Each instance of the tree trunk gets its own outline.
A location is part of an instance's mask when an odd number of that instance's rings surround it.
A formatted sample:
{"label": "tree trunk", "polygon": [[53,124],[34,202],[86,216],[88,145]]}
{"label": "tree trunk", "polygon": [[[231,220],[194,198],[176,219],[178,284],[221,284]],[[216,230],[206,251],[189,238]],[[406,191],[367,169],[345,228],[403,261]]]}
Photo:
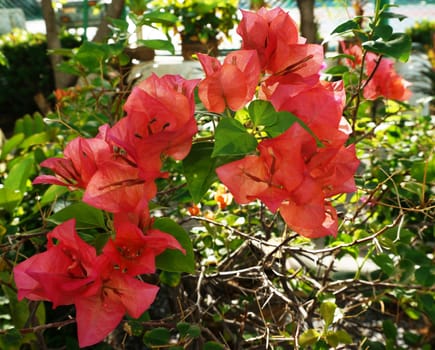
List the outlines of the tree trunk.
{"label": "tree trunk", "polygon": [[[54,11],[51,0],[42,0],[41,3],[43,17],[45,22],[46,30],[47,46],[49,50],[52,50],[61,48],[61,43],[59,37],[59,29],[57,25]],[[58,55],[51,54],[49,55],[54,76],[55,84],[55,88],[64,88],[70,86],[74,83],[75,77],[65,73],[61,72],[57,69],[58,64],[60,64],[62,60],[62,56]]]}
{"label": "tree trunk", "polygon": [[317,25],[315,20],[314,11],[315,0],[297,0],[297,4],[300,12],[300,27],[301,35],[306,38],[308,43],[315,43],[317,40]]}
{"label": "tree trunk", "polygon": [[105,42],[110,35],[110,29],[108,25],[109,23],[107,19],[108,17],[113,18],[120,18],[123,12],[125,4],[125,0],[113,0],[108,7],[106,14],[100,24],[94,37],[92,41],[97,42]]}

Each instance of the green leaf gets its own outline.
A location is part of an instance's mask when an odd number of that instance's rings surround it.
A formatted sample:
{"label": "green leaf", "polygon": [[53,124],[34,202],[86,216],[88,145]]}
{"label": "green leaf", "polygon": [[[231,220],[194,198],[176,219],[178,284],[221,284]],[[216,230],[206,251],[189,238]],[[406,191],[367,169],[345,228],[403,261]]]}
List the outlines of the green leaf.
{"label": "green leaf", "polygon": [[345,58],[350,60],[355,61],[355,56],[348,54],[340,53],[342,54],[338,54],[328,57],[329,60],[336,60]]}
{"label": "green leaf", "polygon": [[168,25],[174,24],[177,22],[178,18],[173,14],[169,12],[153,11],[143,14],[143,15],[141,19],[138,23],[138,25],[149,25],[157,23]]}
{"label": "green leaf", "polygon": [[26,115],[22,118],[23,124],[23,129],[27,139],[29,137],[34,133],[34,123],[32,118],[30,115]]}
{"label": "green leaf", "polygon": [[245,155],[254,152],[257,146],[257,141],[253,135],[249,134],[244,126],[237,120],[229,118],[224,118],[219,123],[215,132],[215,145],[211,157]]}
{"label": "green leaf", "polygon": [[388,12],[384,12],[383,10],[380,17],[383,19],[399,19],[397,20],[402,21],[407,18],[408,18],[408,16],[401,14],[394,13]]}
{"label": "green leaf", "polygon": [[23,197],[23,195],[20,191],[11,190],[7,188],[0,188],[0,211],[4,210],[12,214],[17,205],[19,204]]}
{"label": "green leaf", "polygon": [[435,324],[435,296],[430,294],[423,294],[419,296],[419,299],[423,307],[424,312],[427,314],[433,324]]}
{"label": "green leaf", "polygon": [[351,344],[352,342],[352,337],[344,330],[337,330],[335,333],[337,337],[340,344]]}
{"label": "green leaf", "polygon": [[13,136],[4,143],[1,149],[1,155],[0,159],[3,160],[5,159],[7,155],[15,149],[22,143],[25,138],[25,137],[24,133],[18,133]]}
{"label": "green leaf", "polygon": [[68,192],[68,188],[66,186],[52,185],[48,187],[48,188],[44,193],[41,198],[39,202],[40,203],[35,204],[34,208],[33,209],[34,212],[39,211],[40,208],[44,206],[52,203],[58,198],[64,194]]}
{"label": "green leaf", "polygon": [[201,328],[197,325],[193,324],[190,324],[186,322],[179,322],[176,327],[179,332],[181,337],[186,337],[188,336],[192,338],[196,338],[200,336],[201,332]]}
{"label": "green leaf", "polygon": [[79,70],[77,66],[73,65],[73,61],[71,60],[69,61],[62,61],[57,67],[58,70],[60,71],[68,74],[80,76],[81,75],[81,71]]}
{"label": "green leaf", "polygon": [[98,72],[100,67],[101,63],[108,58],[108,54],[109,48],[103,44],[86,41],[80,47],[78,51],[75,56],[75,58],[80,64],[88,69],[88,70]]}
{"label": "green leaf", "polygon": [[28,137],[20,144],[20,148],[22,149],[26,149],[34,145],[36,145],[45,144],[49,139],[49,135],[45,132],[41,132],[32,135]]}
{"label": "green leaf", "polygon": [[277,112],[273,106],[269,101],[257,100],[251,103],[248,108],[249,116],[256,127],[264,126],[264,130],[269,136],[274,137],[278,136],[287,130],[292,125],[296,122],[298,123],[315,139],[318,146],[323,145],[318,138],[304,122],[292,113],[285,111]]}
{"label": "green leaf", "polygon": [[179,285],[179,284],[181,280],[181,276],[179,272],[174,272],[162,271],[159,276],[159,278],[160,282],[168,286],[173,288]]}
{"label": "green leaf", "polygon": [[50,55],[57,55],[67,57],[71,57],[74,55],[73,50],[74,49],[66,48],[59,48],[55,49],[51,49],[47,50],[47,53]]}
{"label": "green leaf", "polygon": [[317,341],[312,348],[312,350],[331,350],[330,346],[322,339],[321,339]]}
{"label": "green leaf", "polygon": [[256,127],[264,127],[264,131],[271,137],[275,137],[278,136],[287,130],[298,118],[289,112],[281,111],[283,112],[277,112],[269,101],[257,100],[251,103],[248,108],[249,116]]}
{"label": "green leaf", "polygon": [[181,337],[185,337],[186,336],[188,331],[190,327],[190,324],[186,322],[181,322],[177,323],[176,327],[178,331],[179,332]]}
{"label": "green leaf", "polygon": [[[18,301],[16,292],[15,292],[10,288],[5,285],[2,285],[2,291],[9,301],[9,312],[11,316],[11,320],[13,325],[18,329],[25,328],[26,325],[31,314],[31,310],[30,306],[36,308],[32,310],[33,316],[38,322],[40,324],[45,324],[45,308],[43,302],[33,302],[26,300]],[[11,277],[9,273],[3,270],[0,275],[0,280],[9,282]],[[23,342],[35,339],[34,334],[26,334],[22,339]]]}
{"label": "green leaf", "polygon": [[376,341],[369,341],[368,340],[366,349],[369,350],[386,350],[386,349],[385,345],[380,342]]}
{"label": "green leaf", "polygon": [[120,32],[127,32],[128,28],[129,25],[127,21],[123,19],[120,19],[108,17],[107,19],[108,21],[112,26],[112,30],[114,29]]}
{"label": "green leaf", "polygon": [[403,336],[404,342],[408,345],[410,345],[416,347],[421,340],[422,336],[419,334],[418,334],[411,332],[405,332]]}
{"label": "green leaf", "polygon": [[211,341],[204,343],[204,350],[224,350],[225,348],[224,346],[216,342]]}
{"label": "green leaf", "polygon": [[125,66],[129,64],[130,62],[130,57],[125,53],[121,53],[118,57],[119,63],[121,66]]}
{"label": "green leaf", "polygon": [[393,28],[389,25],[385,24],[382,24],[375,27],[374,32],[374,38],[381,38],[384,40],[389,40],[391,37],[393,32]]}
{"label": "green leaf", "polygon": [[237,159],[237,157],[216,157],[212,158],[213,147],[214,147],[212,143],[204,142],[193,144],[189,154],[183,161],[183,173],[186,178],[186,180],[189,192],[194,202],[198,203],[210,187],[212,183],[218,179],[214,169],[224,164]]}
{"label": "green leaf", "polygon": [[360,28],[359,24],[353,19],[351,20],[349,20],[339,25],[333,30],[331,34],[339,34],[353,30],[359,30]]}
{"label": "green leaf", "polygon": [[326,336],[326,340],[329,346],[336,348],[339,344],[350,344],[352,343],[352,339],[350,335],[344,330],[339,330],[337,331],[331,331],[327,332]]}
{"label": "green leaf", "polygon": [[74,203],[62,209],[53,215],[48,218],[47,220],[57,225],[58,225],[70,219],[75,218],[76,220],[76,228],[78,229],[101,228],[105,228],[105,221],[103,212],[99,209],[93,207],[83,202],[77,202],[79,203]]}
{"label": "green leaf", "polygon": [[0,51],[0,66],[2,66],[9,67],[9,63],[6,57],[2,51]]}
{"label": "green leaf", "polygon": [[389,319],[387,319],[383,321],[382,325],[383,331],[387,339],[395,340],[397,337],[397,329],[393,321]]}
{"label": "green leaf", "polygon": [[375,264],[379,266],[384,273],[389,276],[390,276],[394,273],[395,269],[394,262],[387,254],[382,253],[382,254],[375,255],[371,257],[371,258]]}
{"label": "green leaf", "polygon": [[256,100],[251,103],[248,108],[249,116],[256,127],[264,127],[264,130],[270,137],[274,137],[278,136],[284,132],[292,125],[296,122],[300,122],[302,126],[308,130],[311,134],[311,131],[301,120],[291,113],[285,111],[277,112],[273,106],[269,101],[260,100]]}
{"label": "green leaf", "polygon": [[276,110],[270,102],[262,100],[255,100],[249,104],[248,109],[249,116],[255,126],[268,126],[273,125],[276,121],[274,117],[276,113]]}
{"label": "green leaf", "polygon": [[26,184],[30,176],[34,169],[34,160],[28,157],[23,159],[14,165],[10,170],[7,177],[4,182],[4,187],[14,191],[19,191],[24,194],[26,190]]}
{"label": "green leaf", "polygon": [[346,66],[342,65],[338,65],[327,69],[324,73],[325,74],[336,76],[340,76],[349,71],[349,68]]}
{"label": "green leaf", "polygon": [[434,182],[435,178],[435,156],[434,158],[425,160],[426,161],[420,161],[414,162],[412,163],[411,172],[412,177],[418,181],[422,183],[426,180],[426,183],[430,183]]}
{"label": "green leaf", "polygon": [[100,254],[110,238],[111,238],[111,232],[105,233],[98,232],[93,234],[93,238],[91,242],[90,240],[90,244],[94,246],[97,252],[97,254]]}
{"label": "green leaf", "polygon": [[322,318],[325,322],[325,328],[327,328],[333,323],[335,310],[336,310],[337,306],[334,302],[326,301],[320,305],[320,314]]}
{"label": "green leaf", "polygon": [[435,285],[435,276],[433,272],[435,268],[432,264],[432,266],[422,266],[415,270],[415,277],[417,282],[423,286],[430,287],[434,285]]}
{"label": "green leaf", "polygon": [[20,349],[20,345],[22,345],[23,337],[23,335],[15,328],[11,328],[13,329],[8,329],[5,333],[0,335],[0,348],[4,350],[15,350]]}
{"label": "green leaf", "polygon": [[215,171],[216,167],[217,158],[212,158],[213,144],[204,142],[193,144],[190,153],[183,161],[184,176],[185,175],[188,188],[194,202],[198,203],[209,188],[210,186],[217,178]]}
{"label": "green leaf", "polygon": [[299,344],[302,346],[309,346],[315,344],[319,339],[321,334],[318,331],[314,329],[308,329],[299,336]]}
{"label": "green leaf", "polygon": [[190,337],[192,338],[196,338],[200,336],[201,332],[201,328],[197,325],[191,325],[189,328],[188,332],[187,332]]}
{"label": "green leaf", "polygon": [[413,262],[414,264],[422,266],[431,266],[432,264],[432,260],[428,258],[424,252],[420,250],[414,248],[408,245],[401,244],[397,246],[397,247],[399,254],[405,258]]}
{"label": "green leaf", "polygon": [[403,33],[393,33],[388,41],[384,41],[379,39],[375,41],[371,40],[367,41],[362,44],[363,48],[369,51],[379,54],[395,58],[405,63],[409,58],[411,47],[412,42],[410,38],[407,34]]}
{"label": "green leaf", "polygon": [[39,133],[45,131],[46,131],[46,125],[43,118],[39,113],[35,113],[33,116],[34,127],[34,131],[35,133]]}
{"label": "green leaf", "polygon": [[161,39],[149,39],[147,40],[138,40],[138,43],[152,49],[159,50],[164,50],[168,51],[173,54],[175,54],[175,49],[173,45],[170,41]]}
{"label": "green leaf", "polygon": [[123,53],[123,52],[125,48],[125,44],[121,41],[117,41],[117,42],[107,45],[108,50],[106,54],[109,56],[117,56]]}
{"label": "green leaf", "polygon": [[169,343],[170,337],[170,333],[168,329],[162,327],[158,327],[158,328],[153,329],[146,332],[145,333],[143,337],[143,342],[146,346],[150,346],[150,347],[166,345]]}
{"label": "green leaf", "polygon": [[195,273],[195,262],[192,244],[192,242],[186,231],[179,225],[170,219],[166,218],[159,218],[155,220],[153,227],[154,228],[172,235],[173,235],[185,250],[186,254],[184,255],[181,251],[173,249],[168,249],[160,255],[156,257],[156,267],[159,269],[170,272],[180,272]]}

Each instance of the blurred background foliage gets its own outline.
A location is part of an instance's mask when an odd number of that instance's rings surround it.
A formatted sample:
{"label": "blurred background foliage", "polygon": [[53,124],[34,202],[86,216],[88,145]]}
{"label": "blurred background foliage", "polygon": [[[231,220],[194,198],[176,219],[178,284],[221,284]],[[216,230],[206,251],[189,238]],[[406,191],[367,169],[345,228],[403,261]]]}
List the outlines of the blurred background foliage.
{"label": "blurred background foliage", "polygon": [[[27,114],[32,114],[39,109],[36,98],[48,99],[51,95],[55,88],[52,69],[47,52],[46,35],[38,33],[34,34],[19,29],[15,29],[10,33],[0,36],[0,50],[3,54],[8,64],[0,65],[0,127],[5,131],[10,132],[15,120]],[[81,38],[63,31],[60,38],[63,47],[69,49],[80,46]]]}
{"label": "blurred background foliage", "polygon": [[[358,188],[356,193],[334,198],[341,222],[338,236],[310,241],[289,231],[279,217],[270,213],[259,203],[237,206],[223,186],[213,180],[199,204],[195,204],[185,184],[186,170],[194,159],[188,158],[183,162],[167,161],[164,166],[174,175],[158,183],[159,191],[152,210],[154,215],[173,218],[188,231],[194,246],[197,265],[195,274],[159,273],[151,277],[162,286],[158,298],[150,310],[137,320],[126,318],[108,340],[91,349],[295,349],[432,349],[435,345],[435,271],[434,264],[435,230],[434,226],[435,204],[434,114],[424,113],[419,105],[377,100],[351,105],[345,114],[355,116],[353,140],[362,163],[356,177]],[[122,42],[115,40],[112,44],[84,43],[69,37],[65,47],[78,49],[61,51],[67,58],[60,69],[78,76],[80,84],[63,90],[54,90],[42,36],[14,33],[17,40],[2,41],[2,50],[9,64],[2,67],[1,84],[10,84],[0,93],[1,111],[30,107],[36,91],[41,91],[50,101],[50,107],[44,115],[33,110],[13,110],[18,118],[10,135],[1,142],[0,165],[0,348],[5,350],[26,349],[77,349],[73,308],[67,307],[51,308],[50,303],[17,301],[11,271],[15,263],[44,249],[45,235],[62,218],[73,215],[84,229],[80,231],[89,243],[98,244],[100,214],[90,215],[89,208],[78,207],[71,213],[67,209],[80,201],[80,195],[57,186],[33,186],[31,181],[40,171],[39,163],[49,157],[60,156],[67,142],[78,136],[93,137],[102,123],[113,123],[123,116],[122,106],[134,82],[127,79],[130,61],[125,57]],[[216,116],[200,111],[197,116],[201,137],[211,136]],[[342,71],[336,78],[345,76],[346,86],[351,97],[358,74]],[[412,29],[410,34],[415,42],[427,36],[418,34],[422,27]],[[21,69],[30,69],[25,73],[10,73],[18,63]],[[122,26],[114,29],[114,39],[126,30]],[[339,58],[332,60],[334,66],[341,65]],[[20,76],[30,84],[19,83]]]}

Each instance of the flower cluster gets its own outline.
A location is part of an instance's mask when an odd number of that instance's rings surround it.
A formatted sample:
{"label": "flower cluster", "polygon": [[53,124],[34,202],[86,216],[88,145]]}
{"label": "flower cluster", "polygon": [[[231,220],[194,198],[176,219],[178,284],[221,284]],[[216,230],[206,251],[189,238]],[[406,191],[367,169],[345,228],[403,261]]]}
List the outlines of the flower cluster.
{"label": "flower cluster", "polygon": [[[255,100],[267,101],[274,110],[292,118],[292,122],[284,120],[285,129],[273,133],[262,130],[251,130],[257,148],[242,158],[217,167],[216,173],[238,203],[243,204],[259,199],[273,212],[279,211],[287,225],[301,235],[311,238],[337,234],[338,224],[337,214],[329,200],[334,195],[355,191],[354,174],[360,162],[356,159],[354,146],[345,145],[351,130],[342,116],[346,96],[341,82],[332,83],[319,80],[323,63],[323,47],[307,43],[299,34],[295,23],[286,12],[278,8],[269,11],[263,8],[256,13],[244,11],[238,31],[243,40],[242,48],[230,54],[222,61],[204,54],[197,54],[206,76],[201,80],[187,80],[177,75],[151,76],[133,88],[124,106],[126,116],[113,126],[102,125],[94,138],[77,137],[67,145],[62,158],[50,158],[41,163],[53,175],[39,175],[33,184],[54,184],[83,191],[83,202],[111,214],[111,237],[100,252],[82,240],[76,230],[74,220],[66,221],[48,234],[47,250],[31,257],[15,267],[14,274],[20,298],[51,301],[54,306],[75,304],[79,343],[83,347],[98,342],[114,329],[125,313],[138,318],[154,301],[158,287],[142,282],[136,276],[156,272],[156,257],[168,248],[185,251],[173,236],[154,228],[148,204],[157,194],[156,179],[170,176],[161,170],[166,157],[181,161],[190,153],[193,137],[198,130],[195,118],[194,89],[198,87],[198,96],[207,110],[214,113],[228,112],[221,120],[234,117],[233,112],[243,109]],[[221,194],[219,202],[223,209],[233,197],[224,198]],[[263,117],[265,125],[273,124],[267,115]]]}
{"label": "flower cluster", "polygon": [[156,194],[155,179],[166,176],[161,170],[163,160],[167,155],[180,160],[189,152],[193,136],[197,131],[194,115],[193,91],[198,81],[186,80],[179,76],[165,76],[160,78],[153,75],[135,87],[125,104],[126,116],[112,127],[104,124],[96,137],[89,139],[79,137],[70,142],[64,150],[64,158],[48,158],[41,165],[53,171],[55,175],[40,175],[34,180],[34,184],[55,184],[65,186],[72,190],[84,189],[83,202],[113,214],[113,234],[103,248],[101,254],[97,256],[95,248],[84,242],[76,232],[74,219],[67,221],[48,234],[47,251],[35,255],[16,266],[14,272],[20,299],[52,301],[52,306],[74,304],[76,308],[79,343],[81,347],[91,345],[101,340],[116,327],[126,312],[133,317],[139,317],[154,301],[159,287],[137,280],[136,275],[156,272],[155,257],[168,248],[185,251],[172,235],[153,228],[148,208],[149,202]]}
{"label": "flower cluster", "polygon": [[378,55],[372,52],[366,52],[364,59],[361,46],[357,45],[353,45],[347,46],[344,42],[340,42],[343,52],[353,57],[353,59],[347,59],[346,62],[350,67],[359,69],[364,62],[365,68],[365,75],[367,76],[367,80],[364,85],[363,94],[364,98],[368,100],[374,100],[378,98],[383,98],[401,101],[405,101],[409,99],[411,95],[411,92],[408,88],[411,84],[401,77],[396,71],[394,67],[394,62],[390,59]]}
{"label": "flower cluster", "polygon": [[199,95],[203,103],[210,111],[221,112],[226,108],[236,110],[252,101],[259,85],[257,98],[270,101],[275,109],[292,113],[310,129],[311,134],[299,123],[295,123],[280,135],[273,137],[263,137],[257,148],[256,154],[250,154],[241,159],[221,166],[216,171],[220,179],[230,190],[239,204],[245,204],[259,198],[273,213],[278,210],[289,227],[303,236],[312,238],[336,234],[338,225],[337,214],[327,199],[342,192],[352,192],[356,190],[353,176],[360,162],[356,159],[354,146],[345,146],[350,130],[349,125],[342,117],[345,100],[345,94],[341,83],[331,83],[319,80],[323,61],[323,50],[320,45],[306,44],[304,38],[299,36],[296,23],[280,8],[268,11],[263,8],[256,13],[244,11],[238,30],[242,38],[242,49],[227,56],[222,65],[215,59],[200,54],[199,58],[207,76],[199,85]]}

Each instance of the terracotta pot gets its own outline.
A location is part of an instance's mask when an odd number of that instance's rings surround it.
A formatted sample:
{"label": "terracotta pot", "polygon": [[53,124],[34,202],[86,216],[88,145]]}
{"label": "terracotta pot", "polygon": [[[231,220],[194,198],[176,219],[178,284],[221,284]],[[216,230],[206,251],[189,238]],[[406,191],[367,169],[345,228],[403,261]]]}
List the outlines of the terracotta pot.
{"label": "terracotta pot", "polygon": [[193,60],[192,55],[199,53],[203,53],[208,54],[215,57],[218,55],[218,39],[210,39],[207,43],[203,43],[196,41],[182,40],[182,55],[185,60]]}
{"label": "terracotta pot", "polygon": [[124,51],[130,58],[131,59],[135,59],[141,61],[150,61],[154,59],[155,55],[155,50],[147,47],[141,46],[142,47],[130,48],[128,47],[124,49]]}

